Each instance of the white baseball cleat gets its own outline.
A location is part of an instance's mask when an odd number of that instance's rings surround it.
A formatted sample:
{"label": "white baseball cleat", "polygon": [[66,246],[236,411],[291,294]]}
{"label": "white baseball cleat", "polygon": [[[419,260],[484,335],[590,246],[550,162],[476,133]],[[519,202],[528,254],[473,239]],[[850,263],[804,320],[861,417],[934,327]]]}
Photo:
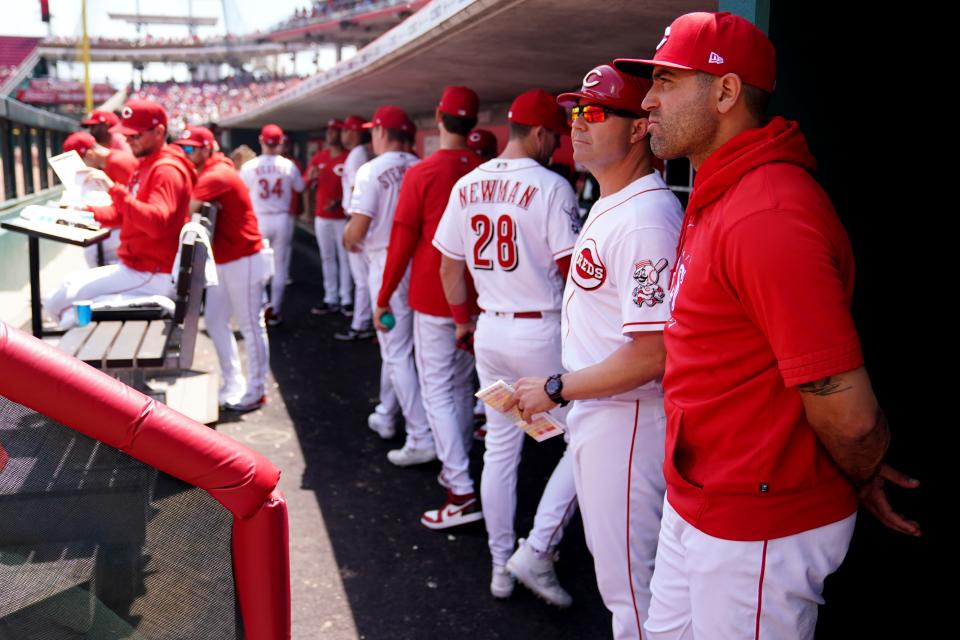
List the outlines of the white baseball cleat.
{"label": "white baseball cleat", "polygon": [[426,449],[419,449],[405,445],[402,448],[389,451],[387,455],[388,460],[393,464],[397,466],[410,466],[422,464],[433,461],[437,459],[436,451],[432,448]]}
{"label": "white baseball cleat", "polygon": [[494,565],[493,567],[490,588],[491,595],[496,598],[501,599],[509,598],[513,593],[515,585],[515,578],[505,567]]}
{"label": "white baseball cleat", "polygon": [[368,425],[370,429],[374,431],[383,439],[387,440],[393,438],[396,432],[395,425],[393,419],[375,412],[368,415]]}
{"label": "white baseball cleat", "polygon": [[572,603],[572,596],[559,584],[554,568],[555,557],[551,554],[538,554],[526,544],[525,539],[520,539],[517,551],[511,557],[507,562],[506,568],[516,579],[533,592],[548,603],[561,608],[569,607]]}

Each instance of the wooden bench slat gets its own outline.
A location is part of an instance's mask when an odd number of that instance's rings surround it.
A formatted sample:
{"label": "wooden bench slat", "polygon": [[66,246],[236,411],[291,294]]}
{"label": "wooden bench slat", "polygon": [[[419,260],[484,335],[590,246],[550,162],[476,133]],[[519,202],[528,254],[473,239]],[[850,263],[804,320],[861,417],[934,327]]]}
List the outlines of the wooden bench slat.
{"label": "wooden bench slat", "polygon": [[71,329],[63,335],[57,346],[58,349],[71,356],[75,356],[78,351],[82,347],[89,337],[96,325],[91,323],[84,326]]}
{"label": "wooden bench slat", "polygon": [[156,320],[149,323],[136,356],[136,365],[140,367],[149,367],[162,366],[172,326],[171,321]]}
{"label": "wooden bench slat", "polygon": [[125,367],[132,367],[139,348],[149,324],[148,321],[126,321],[109,351],[106,361],[106,366],[114,368]]}
{"label": "wooden bench slat", "polygon": [[110,347],[122,327],[122,322],[111,321],[97,323],[92,334],[80,350],[76,357],[85,362],[99,368],[103,368],[103,362]]}

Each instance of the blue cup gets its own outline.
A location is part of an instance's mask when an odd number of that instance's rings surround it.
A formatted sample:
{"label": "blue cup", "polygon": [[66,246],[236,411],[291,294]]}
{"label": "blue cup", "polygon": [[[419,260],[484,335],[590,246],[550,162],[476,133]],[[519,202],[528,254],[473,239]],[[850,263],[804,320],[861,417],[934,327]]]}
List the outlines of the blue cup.
{"label": "blue cup", "polygon": [[88,300],[79,300],[74,302],[74,306],[77,320],[77,326],[84,326],[90,323],[92,319],[92,301]]}

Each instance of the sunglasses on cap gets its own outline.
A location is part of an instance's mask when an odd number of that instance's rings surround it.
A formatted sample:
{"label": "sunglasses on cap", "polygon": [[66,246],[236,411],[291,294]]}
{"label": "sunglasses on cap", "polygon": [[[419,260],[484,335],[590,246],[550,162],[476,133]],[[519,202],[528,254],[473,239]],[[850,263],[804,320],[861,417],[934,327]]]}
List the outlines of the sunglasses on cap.
{"label": "sunglasses on cap", "polygon": [[602,123],[607,119],[607,115],[611,114],[626,118],[639,118],[639,115],[631,112],[594,104],[573,106],[571,112],[572,122],[582,117],[587,123]]}
{"label": "sunglasses on cap", "polygon": [[184,153],[188,155],[193,153],[193,152],[199,148],[199,147],[192,145],[185,145],[181,144],[180,147],[184,152]]}

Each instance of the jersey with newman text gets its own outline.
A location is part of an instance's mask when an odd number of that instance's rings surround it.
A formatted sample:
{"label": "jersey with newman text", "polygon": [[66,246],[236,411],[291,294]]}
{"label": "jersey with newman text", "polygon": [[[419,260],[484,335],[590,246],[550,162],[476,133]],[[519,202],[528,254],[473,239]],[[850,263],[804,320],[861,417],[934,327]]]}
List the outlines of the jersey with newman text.
{"label": "jersey with newman text", "polygon": [[530,158],[510,159],[495,158],[483,164],[459,180],[455,185],[433,240],[434,246],[444,255],[457,260],[465,260],[477,288],[479,305],[483,310],[500,312],[559,311],[564,284],[555,261],[572,253],[579,228],[577,201],[574,191],[565,179]]}

